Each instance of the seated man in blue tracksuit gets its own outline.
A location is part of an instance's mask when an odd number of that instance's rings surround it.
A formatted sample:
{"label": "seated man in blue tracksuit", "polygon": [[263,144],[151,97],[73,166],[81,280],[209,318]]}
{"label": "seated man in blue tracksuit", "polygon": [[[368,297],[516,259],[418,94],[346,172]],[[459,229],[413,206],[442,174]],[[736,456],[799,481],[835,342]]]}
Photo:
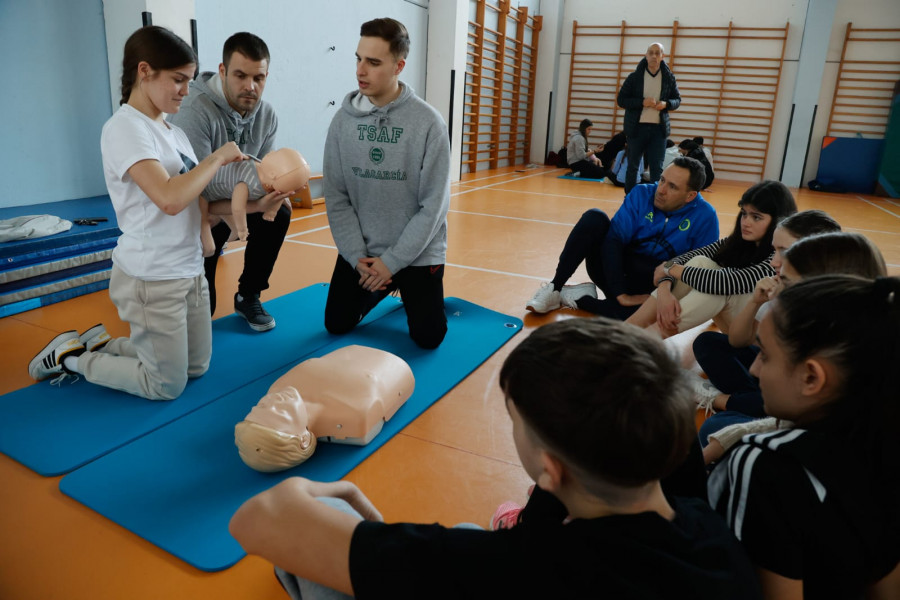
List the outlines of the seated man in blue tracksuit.
{"label": "seated man in blue tracksuit", "polygon": [[[637,185],[627,195],[622,205],[611,220],[602,210],[592,209],[584,213],[568,237],[552,281],[543,284],[525,307],[532,312],[544,313],[566,306],[613,318],[626,319],[643,303],[658,282],[653,280],[654,269],[662,263],[682,253],[715,242],[719,236],[719,224],[714,208],[702,198],[699,192],[704,186],[705,168],[698,160],[679,156],[663,172],[658,183]],[[591,282],[571,285],[564,285],[584,260]],[[595,285],[604,293],[606,299],[599,299]]]}

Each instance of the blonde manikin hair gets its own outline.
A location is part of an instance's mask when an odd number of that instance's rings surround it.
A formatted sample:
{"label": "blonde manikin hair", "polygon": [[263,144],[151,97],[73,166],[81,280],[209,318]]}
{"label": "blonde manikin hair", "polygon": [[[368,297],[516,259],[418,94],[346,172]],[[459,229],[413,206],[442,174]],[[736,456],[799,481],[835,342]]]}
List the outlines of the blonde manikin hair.
{"label": "blonde manikin hair", "polygon": [[317,444],[315,435],[308,431],[300,436],[286,434],[271,428],[248,421],[241,421],[235,427],[235,442],[238,448],[240,456],[244,463],[255,470],[263,472],[275,472],[291,468],[304,462],[314,454]]}

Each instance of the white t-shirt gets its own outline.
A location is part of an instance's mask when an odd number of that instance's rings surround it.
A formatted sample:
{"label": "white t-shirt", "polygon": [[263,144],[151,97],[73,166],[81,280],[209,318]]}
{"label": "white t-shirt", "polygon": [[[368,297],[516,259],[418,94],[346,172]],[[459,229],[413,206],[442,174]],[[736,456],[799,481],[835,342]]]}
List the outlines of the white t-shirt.
{"label": "white t-shirt", "polygon": [[113,262],[130,276],[146,280],[162,280],[194,277],[204,272],[200,237],[200,212],[198,203],[194,202],[176,215],[167,215],[153,203],[128,174],[128,169],[139,161],[148,159],[157,160],[171,177],[177,175],[186,168],[182,155],[197,164],[197,159],[184,132],[173,124],[154,121],[128,104],[123,104],[103,126],[101,137],[101,149],[105,179],[120,229],[122,233],[112,254]]}

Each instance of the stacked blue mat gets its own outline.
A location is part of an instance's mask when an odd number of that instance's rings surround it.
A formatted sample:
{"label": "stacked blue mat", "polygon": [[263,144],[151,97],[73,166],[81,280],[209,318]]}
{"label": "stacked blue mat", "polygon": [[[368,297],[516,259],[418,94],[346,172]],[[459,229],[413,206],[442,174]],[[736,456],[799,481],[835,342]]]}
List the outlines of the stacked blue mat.
{"label": "stacked blue mat", "polygon": [[[252,333],[236,315],[215,321],[212,369],[203,377],[190,383],[183,396],[173,402],[155,403],[81,382],[56,389],[45,382],[0,397],[0,451],[44,475],[70,472],[60,481],[60,489],[69,496],[201,570],[216,571],[231,566],[245,555],[226,528],[233,511],[247,498],[294,474],[320,480],[338,480],[455,386],[521,329],[522,321],[456,298],[447,298],[448,334],[440,348],[429,351],[420,349],[408,338],[405,312],[399,300],[387,297],[351,334],[332,337],[320,325],[328,286],[320,283],[266,303],[269,311],[277,315],[278,327],[264,334]],[[261,474],[242,464],[234,444],[234,429],[278,377],[298,363],[350,344],[380,348],[402,357],[412,368],[416,381],[415,392],[366,447],[321,443],[310,461],[282,473]]]}
{"label": "stacked blue mat", "polygon": [[111,269],[111,253],[120,234],[108,195],[29,206],[11,207],[0,209],[0,221],[26,215],[48,214],[72,221],[78,219],[102,217],[107,220],[94,225],[74,225],[70,230],[47,237],[0,243],[0,317],[15,314],[107,288]]}

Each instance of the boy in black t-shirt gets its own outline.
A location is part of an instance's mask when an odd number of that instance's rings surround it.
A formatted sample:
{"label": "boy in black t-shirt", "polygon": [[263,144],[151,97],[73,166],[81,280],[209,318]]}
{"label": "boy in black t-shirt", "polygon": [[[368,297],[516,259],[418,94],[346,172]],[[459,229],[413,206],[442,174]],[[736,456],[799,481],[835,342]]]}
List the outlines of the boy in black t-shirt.
{"label": "boy in black t-shirt", "polygon": [[[659,481],[683,463],[695,434],[691,393],[680,371],[660,343],[627,324],[603,318],[563,320],[540,327],[511,352],[499,375],[513,425],[514,442],[525,470],[537,485],[515,528],[495,531],[443,527],[439,525],[385,524],[367,498],[350,482],[319,483],[299,478],[288,479],[245,503],[232,518],[231,532],[249,553],[259,555],[277,564],[279,577],[294,597],[310,598],[309,580],[361,598],[609,597],[614,598],[759,598],[759,587],[749,561],[723,521],[702,501],[666,497]],[[342,498],[360,513],[353,516],[329,506],[316,497]]]}

